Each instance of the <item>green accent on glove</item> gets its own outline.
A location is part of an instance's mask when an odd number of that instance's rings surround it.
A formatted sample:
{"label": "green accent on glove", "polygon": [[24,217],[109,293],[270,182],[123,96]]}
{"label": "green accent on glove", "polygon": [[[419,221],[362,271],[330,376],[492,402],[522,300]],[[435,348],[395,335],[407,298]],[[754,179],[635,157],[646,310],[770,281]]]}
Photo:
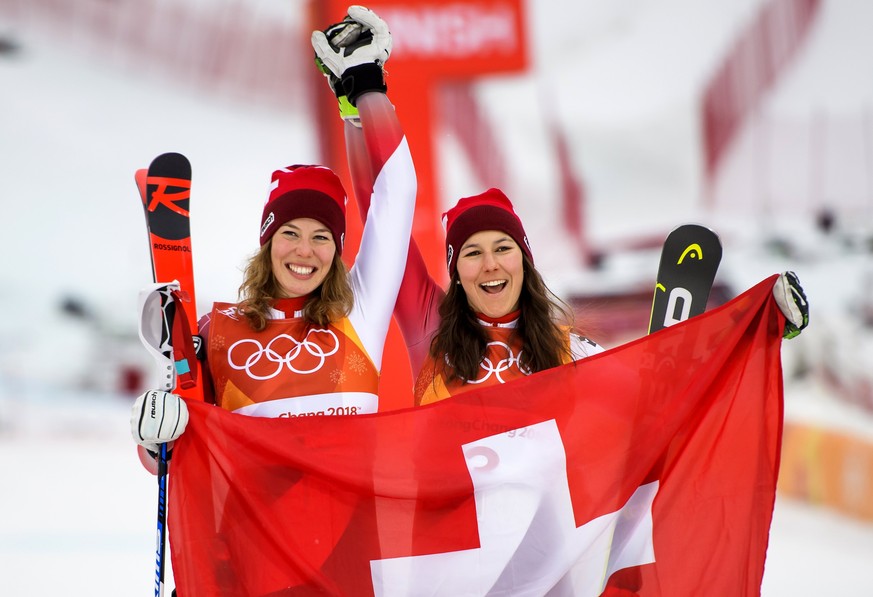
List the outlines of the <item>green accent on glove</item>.
{"label": "green accent on glove", "polygon": [[328,78],[329,84],[337,99],[340,116],[344,121],[348,121],[360,127],[360,118],[358,110],[348,99],[348,97],[344,92],[340,79],[331,73],[320,58],[316,55],[315,63],[320,72]]}
{"label": "green accent on glove", "polygon": [[319,71],[324,75],[331,78],[332,74],[331,71],[328,69],[320,57],[316,56],[315,55],[314,60],[316,65]]}
{"label": "green accent on glove", "polygon": [[783,335],[783,339],[791,339],[798,336],[802,331],[804,329],[808,326],[809,320],[808,312],[803,314],[803,321],[801,326],[799,327],[787,321],[786,322]]}
{"label": "green accent on glove", "polygon": [[789,322],[785,327],[783,335],[783,339],[788,340],[797,337],[801,332],[802,330],[791,324]]}
{"label": "green accent on glove", "polygon": [[360,118],[358,109],[350,103],[346,95],[342,95],[337,97],[340,115],[345,120],[359,121]]}

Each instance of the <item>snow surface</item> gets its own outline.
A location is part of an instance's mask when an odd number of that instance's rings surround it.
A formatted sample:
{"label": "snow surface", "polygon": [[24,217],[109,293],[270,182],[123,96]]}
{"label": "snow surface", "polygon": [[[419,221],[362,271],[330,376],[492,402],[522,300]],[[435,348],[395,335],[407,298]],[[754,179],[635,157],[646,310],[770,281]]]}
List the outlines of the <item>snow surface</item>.
{"label": "snow surface", "polygon": [[[136,295],[151,273],[132,173],[163,151],[180,151],[192,159],[195,180],[194,239],[199,306],[235,297],[243,261],[256,246],[256,229],[271,169],[287,163],[317,161],[311,118],[302,110],[282,110],[180,85],[172,92],[160,76],[137,76],[99,55],[0,20],[0,34],[20,44],[20,52],[0,56],[0,191],[5,217],[0,218],[0,303],[8,314],[0,322],[0,465],[5,481],[0,497],[0,547],[5,595],[144,595],[152,592],[156,486],[137,461],[128,432],[130,397],[113,394],[119,367],[150,365],[135,339]],[[539,0],[529,3],[534,73],[482,82],[478,90],[500,132],[513,178],[512,193],[537,253],[538,263],[554,289],[564,292],[640,284],[648,288],[657,265],[657,252],[614,255],[600,272],[581,271],[568,254],[569,241],[555,234],[559,221],[552,154],[541,128],[551,110],[566,128],[589,193],[588,232],[602,244],[637,234],[662,233],[681,222],[705,221],[722,235],[726,251],[720,277],[739,292],[782,268],[797,270],[812,304],[812,328],[785,346],[787,417],[817,423],[873,439],[873,415],[836,397],[828,386],[798,375],[827,360],[851,380],[873,369],[873,333],[862,327],[861,313],[872,312],[873,260],[863,242],[873,227],[873,203],[846,229],[825,237],[813,227],[808,208],[710,212],[700,209],[699,157],[692,114],[694,95],[737,30],[762,3],[758,0],[613,0]],[[762,594],[775,597],[873,593],[873,525],[780,498],[773,524]],[[873,21],[873,4],[847,0],[828,0],[808,46],[768,101],[767,110],[783,113],[866,111],[873,101],[873,57],[864,25]],[[441,146],[441,162],[458,166],[442,185],[445,201],[475,191],[450,138]],[[77,300],[86,314],[75,319],[59,312],[63,300]],[[738,144],[735,161],[753,144],[749,133]]]}

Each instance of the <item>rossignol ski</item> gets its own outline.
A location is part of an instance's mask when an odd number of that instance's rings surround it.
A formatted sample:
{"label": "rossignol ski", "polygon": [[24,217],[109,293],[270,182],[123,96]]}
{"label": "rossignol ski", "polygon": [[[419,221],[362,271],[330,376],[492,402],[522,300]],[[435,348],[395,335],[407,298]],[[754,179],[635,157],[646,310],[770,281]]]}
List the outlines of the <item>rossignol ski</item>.
{"label": "rossignol ski", "polygon": [[718,235],[708,228],[693,223],[679,226],[670,232],[663,245],[653,298],[648,333],[652,333],[680,322],[704,312],[722,256],[722,247]]}
{"label": "rossignol ski", "polygon": [[[165,153],[155,158],[147,170],[139,170],[136,174],[136,180],[143,203],[149,240],[154,283],[178,282],[183,304],[176,307],[185,314],[183,324],[189,331],[197,329],[196,302],[190,228],[190,211],[191,167],[187,157],[178,153]],[[196,359],[191,358],[189,363],[179,362],[179,358],[193,356],[184,353],[176,346],[174,358],[179,376],[176,392],[186,398],[202,399],[202,392],[195,378]]]}
{"label": "rossignol ski", "polygon": [[[161,389],[174,392],[186,398],[202,399],[202,389],[198,383],[198,366],[192,333],[197,324],[190,228],[190,202],[191,166],[186,157],[177,153],[165,153],[154,159],[147,170],[137,170],[135,178],[143,204],[148,234],[154,284],[140,294],[140,338],[162,369]],[[158,459],[158,490],[157,539],[155,566],[155,596],[161,597],[164,591],[168,464],[167,445],[162,443]]]}

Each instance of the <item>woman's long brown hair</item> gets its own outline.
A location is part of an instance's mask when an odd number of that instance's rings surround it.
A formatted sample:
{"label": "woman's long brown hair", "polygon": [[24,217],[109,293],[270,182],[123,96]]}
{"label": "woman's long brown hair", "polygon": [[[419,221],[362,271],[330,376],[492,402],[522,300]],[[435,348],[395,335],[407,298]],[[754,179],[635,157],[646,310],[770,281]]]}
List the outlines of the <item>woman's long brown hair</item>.
{"label": "woman's long brown hair", "polygon": [[[272,238],[266,243],[250,258],[245,269],[243,282],[239,288],[239,307],[253,330],[260,331],[264,329],[269,318],[269,312],[274,300],[281,295],[280,289],[272,270],[271,255]],[[349,280],[348,271],[339,254],[336,252],[329,272],[323,282],[315,291],[304,307],[304,319],[313,324],[322,326],[345,317],[351,310],[354,299]]]}
{"label": "woman's long brown hair", "polygon": [[[572,328],[573,316],[569,308],[549,290],[528,256],[523,254],[524,279],[520,296],[520,316],[514,335],[521,338],[523,350],[519,364],[522,369],[533,373],[561,365],[572,358],[567,337],[567,328]],[[444,367],[448,379],[475,379],[486,352],[488,340],[485,331],[468,303],[465,291],[458,281],[457,271],[452,277],[448,290],[439,308],[441,320],[438,330],[431,343],[430,353],[438,367]]]}

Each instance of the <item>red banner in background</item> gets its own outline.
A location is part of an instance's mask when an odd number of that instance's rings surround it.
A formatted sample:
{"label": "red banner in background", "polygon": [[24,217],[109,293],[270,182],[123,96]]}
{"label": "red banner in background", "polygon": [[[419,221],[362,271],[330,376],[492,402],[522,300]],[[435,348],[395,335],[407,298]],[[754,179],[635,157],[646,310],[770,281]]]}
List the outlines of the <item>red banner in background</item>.
{"label": "red banner in background", "polygon": [[497,387],[471,391],[429,406],[365,416],[270,419],[243,417],[205,404],[190,403],[190,424],[175,447],[170,488],[169,525],[175,578],[181,595],[380,595],[539,594],[672,596],[759,594],[774,503],[782,427],[781,331],[785,321],[772,299],[772,277],[718,309],[594,357]]}
{"label": "red banner in background", "polygon": [[806,41],[823,0],[770,0],[763,3],[753,21],[742,31],[706,86],[701,101],[701,120],[706,177],[714,178],[719,166],[735,138],[746,124],[748,119]]}
{"label": "red banner in background", "polygon": [[434,3],[382,1],[368,6],[387,22],[392,32],[394,47],[390,68],[423,68],[432,76],[463,78],[479,75],[522,70],[526,65],[526,40],[521,3],[517,0],[506,0],[495,2],[476,2]]}

